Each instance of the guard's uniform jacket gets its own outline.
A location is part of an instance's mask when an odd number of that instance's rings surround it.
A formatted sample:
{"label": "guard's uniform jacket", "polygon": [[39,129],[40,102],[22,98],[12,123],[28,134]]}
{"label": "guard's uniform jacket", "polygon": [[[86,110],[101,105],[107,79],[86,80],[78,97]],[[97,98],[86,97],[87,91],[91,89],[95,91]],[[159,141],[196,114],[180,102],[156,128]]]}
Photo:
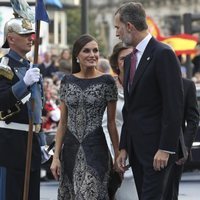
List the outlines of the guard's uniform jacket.
{"label": "guard's uniform jacket", "polygon": [[[34,99],[34,106],[33,121],[35,125],[41,124],[42,98],[42,86],[40,83],[36,83],[31,86],[27,87],[24,82],[23,78],[26,72],[30,67],[30,63],[26,60],[22,58],[16,53],[14,51],[10,50],[8,54],[4,56],[9,59],[8,65],[11,69],[13,73],[13,77],[9,76],[5,70],[0,68],[0,153],[0,166],[4,166],[9,168],[25,170],[27,143],[28,131],[21,128],[20,123],[24,127],[28,127],[29,121],[29,117],[31,113],[31,105],[30,101],[26,101],[26,98],[29,96]],[[37,135],[33,132],[32,153],[32,157],[31,168],[32,170],[40,168],[41,158],[40,147],[38,142]],[[13,129],[13,121],[15,126]],[[5,72],[1,72],[2,69]]]}

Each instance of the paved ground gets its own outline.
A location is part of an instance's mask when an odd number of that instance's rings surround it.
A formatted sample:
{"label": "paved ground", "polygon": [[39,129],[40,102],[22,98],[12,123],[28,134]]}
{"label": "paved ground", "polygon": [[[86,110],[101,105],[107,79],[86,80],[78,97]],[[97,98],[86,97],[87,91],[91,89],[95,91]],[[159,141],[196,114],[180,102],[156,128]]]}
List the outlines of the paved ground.
{"label": "paved ground", "polygon": [[58,183],[55,181],[49,181],[51,182],[47,181],[49,182],[41,182],[41,193],[40,197],[41,196],[40,200],[57,200],[57,193]]}
{"label": "paved ground", "polygon": [[[188,172],[183,174],[182,179],[180,185],[180,193],[179,200],[200,200],[200,171],[195,171],[193,172]],[[54,181],[48,181],[44,182],[41,182],[41,196],[40,200],[57,200],[57,191],[58,183]],[[132,199],[135,200],[137,199]]]}
{"label": "paved ground", "polygon": [[184,175],[182,177],[180,187],[180,191],[179,200],[199,200],[200,198],[200,171],[195,171],[191,173],[191,172],[184,173]]}

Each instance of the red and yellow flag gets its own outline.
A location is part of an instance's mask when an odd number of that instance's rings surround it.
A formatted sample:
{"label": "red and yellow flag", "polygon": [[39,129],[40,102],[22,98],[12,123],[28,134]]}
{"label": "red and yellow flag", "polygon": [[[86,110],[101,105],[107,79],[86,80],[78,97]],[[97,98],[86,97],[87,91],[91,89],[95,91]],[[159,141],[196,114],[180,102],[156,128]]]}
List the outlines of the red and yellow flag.
{"label": "red and yellow flag", "polygon": [[180,35],[175,35],[173,36],[160,38],[160,41],[169,45],[176,53],[176,55],[187,54],[194,54],[196,51],[195,47],[196,47],[198,41],[198,37],[188,34],[178,34]]}
{"label": "red and yellow flag", "polygon": [[196,51],[195,47],[196,47],[198,41],[198,37],[190,34],[180,34],[167,37],[163,36],[161,36],[160,31],[158,27],[152,18],[148,16],[147,18],[147,22],[149,29],[150,33],[157,39],[162,42],[169,45],[175,51],[176,55],[187,54],[194,54]]}

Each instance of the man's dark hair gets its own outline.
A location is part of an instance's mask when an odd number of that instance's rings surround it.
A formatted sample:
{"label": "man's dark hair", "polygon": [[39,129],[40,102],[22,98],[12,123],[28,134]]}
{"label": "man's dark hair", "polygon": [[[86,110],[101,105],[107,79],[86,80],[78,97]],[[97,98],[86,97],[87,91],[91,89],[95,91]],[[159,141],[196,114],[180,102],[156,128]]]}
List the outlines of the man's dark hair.
{"label": "man's dark hair", "polygon": [[148,29],[148,26],[146,22],[146,14],[144,9],[141,3],[131,2],[126,3],[122,4],[116,12],[115,15],[119,14],[120,16],[120,20],[122,23],[126,23],[129,22],[135,26],[135,27],[138,31],[142,31]]}

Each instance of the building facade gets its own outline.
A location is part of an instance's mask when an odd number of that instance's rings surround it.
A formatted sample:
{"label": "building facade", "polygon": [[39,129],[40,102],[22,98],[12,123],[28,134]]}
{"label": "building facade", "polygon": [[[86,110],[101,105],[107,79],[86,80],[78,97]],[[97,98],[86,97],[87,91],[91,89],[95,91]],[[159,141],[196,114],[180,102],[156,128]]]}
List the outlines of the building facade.
{"label": "building facade", "polygon": [[[40,35],[42,43],[41,51],[45,51],[48,47],[57,48],[64,48],[68,46],[68,17],[67,13],[69,9],[77,8],[86,3],[88,4],[88,11],[79,9],[82,15],[85,14],[90,15],[90,20],[92,20],[95,25],[95,29],[96,33],[103,43],[105,50],[106,54],[110,54],[114,45],[118,40],[115,36],[115,31],[113,22],[114,20],[114,14],[117,8],[125,0],[101,0],[97,1],[93,0],[56,0],[61,2],[63,8],[50,4],[48,4],[48,0],[44,0],[46,3],[46,5],[50,20],[49,24],[41,22],[41,30]],[[183,27],[183,14],[186,13],[200,13],[200,0],[137,0],[143,4],[146,10],[147,15],[151,17],[157,25],[160,31],[163,36],[168,36],[173,35],[184,32]],[[12,17],[12,10],[11,5],[9,0],[2,0],[0,3],[0,43],[2,43],[3,37],[3,28],[4,24],[7,19]],[[30,6],[34,8],[36,0],[27,0]],[[92,21],[88,21],[89,25]]]}
{"label": "building facade", "polygon": [[[186,13],[190,13],[195,14],[200,13],[200,0],[137,0],[144,5],[146,12],[147,16],[151,17],[157,25],[160,31],[163,36],[168,36],[178,34],[184,32],[183,21],[183,15]],[[119,0],[105,0],[97,1],[89,0],[90,10],[95,16],[97,27],[100,27],[100,33],[104,38],[103,40],[107,46],[108,53],[110,53],[114,44],[118,41],[115,37],[115,31],[113,23],[114,15],[115,11],[120,4],[125,1]],[[196,24],[199,25],[200,27],[200,24]]]}

